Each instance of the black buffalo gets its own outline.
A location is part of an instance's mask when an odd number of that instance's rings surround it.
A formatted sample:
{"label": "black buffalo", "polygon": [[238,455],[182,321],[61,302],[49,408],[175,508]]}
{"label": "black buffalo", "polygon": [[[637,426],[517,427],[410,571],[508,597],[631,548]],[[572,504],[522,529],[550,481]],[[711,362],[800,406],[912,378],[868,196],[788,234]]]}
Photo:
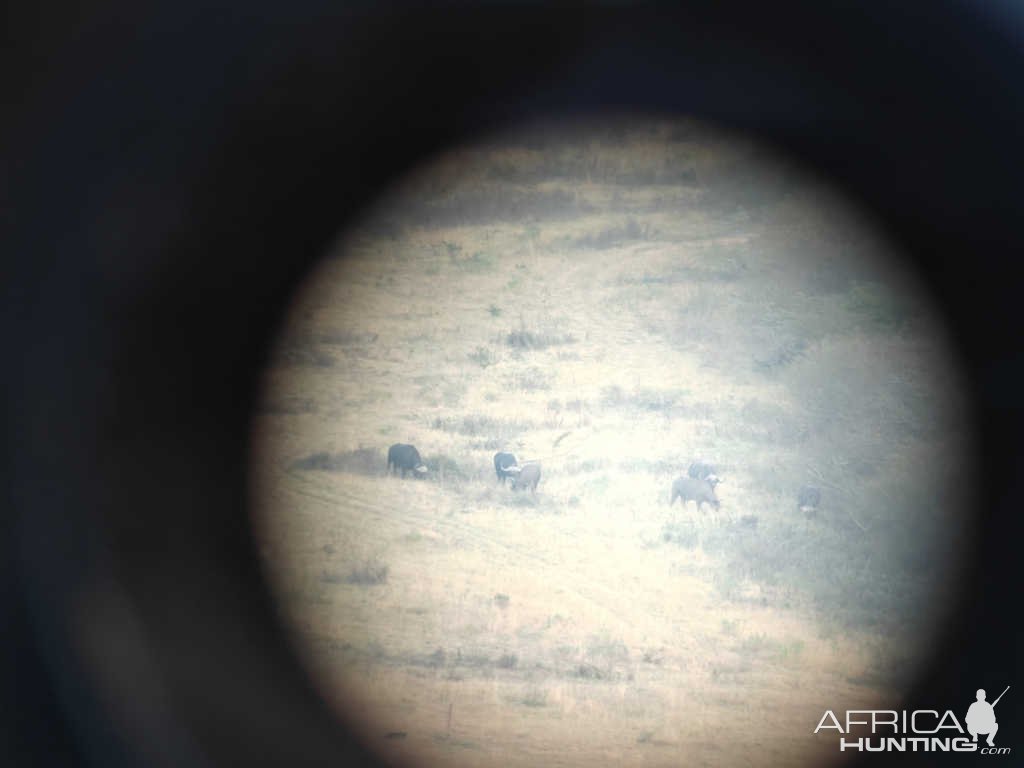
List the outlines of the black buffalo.
{"label": "black buffalo", "polygon": [[536,494],[536,489],[541,476],[541,466],[539,462],[529,462],[519,466],[519,472],[513,475],[512,489],[516,490],[529,487],[532,493]]}
{"label": "black buffalo", "polygon": [[506,452],[499,452],[494,455],[494,466],[498,481],[504,485],[506,476],[514,479],[519,472],[518,464],[514,454]]}
{"label": "black buffalo", "polygon": [[427,468],[423,463],[418,451],[413,445],[405,444],[394,444],[388,449],[388,473],[401,471],[401,477],[405,477],[407,471],[411,471],[415,477],[423,477],[427,472]]}
{"label": "black buffalo", "polygon": [[695,501],[699,510],[702,503],[707,503],[718,511],[720,503],[715,493],[714,488],[718,481],[717,477],[712,474],[705,479],[700,479],[688,477],[679,477],[673,483],[670,507],[674,502],[679,497],[684,505],[691,500]]}

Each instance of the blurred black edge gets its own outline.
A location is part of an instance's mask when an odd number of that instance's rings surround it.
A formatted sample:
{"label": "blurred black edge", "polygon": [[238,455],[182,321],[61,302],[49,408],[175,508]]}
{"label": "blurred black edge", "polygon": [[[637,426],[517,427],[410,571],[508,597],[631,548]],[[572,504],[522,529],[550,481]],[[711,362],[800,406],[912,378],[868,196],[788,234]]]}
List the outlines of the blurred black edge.
{"label": "blurred black edge", "polygon": [[[1024,18],[1009,2],[807,3],[484,3],[378,6],[294,1],[284,3],[23,4],[6,8],[0,30],[6,115],[0,126],[3,196],[3,488],[1,764],[8,765],[309,765],[372,764],[309,687],[278,623],[256,562],[246,516],[247,432],[258,372],[291,290],[341,229],[395,176],[442,145],[546,111],[629,109],[702,117],[757,135],[829,176],[876,215],[912,256],[952,327],[974,400],[984,481],[975,505],[982,530],[955,617],[905,708],[966,707],[965,690],[1017,682],[1021,460],[1021,257]],[[864,764],[965,764],[966,755],[910,753],[864,758]],[[1000,742],[1014,745],[1019,695],[1000,704]]]}

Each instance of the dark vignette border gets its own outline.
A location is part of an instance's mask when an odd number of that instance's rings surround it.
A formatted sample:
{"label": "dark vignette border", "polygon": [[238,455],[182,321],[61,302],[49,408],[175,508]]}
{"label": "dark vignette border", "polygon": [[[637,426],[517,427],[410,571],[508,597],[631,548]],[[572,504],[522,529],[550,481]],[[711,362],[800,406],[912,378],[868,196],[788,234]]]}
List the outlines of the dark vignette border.
{"label": "dark vignette border", "polygon": [[[12,765],[287,764],[369,763],[370,759],[324,710],[291,656],[253,555],[246,515],[246,456],[249,414],[269,339],[293,289],[330,242],[389,181],[437,147],[539,112],[634,108],[699,116],[754,133],[829,175],[886,224],[944,308],[972,389],[984,479],[976,501],[980,535],[957,616],[906,706],[938,709],[963,703],[963,692],[991,680],[1013,684],[1020,632],[1012,611],[1020,583],[1017,562],[1022,373],[1016,257],[1020,254],[1022,94],[1021,18],[953,3],[696,3],[680,6],[611,3],[402,5],[386,10],[312,2],[227,7],[188,3],[100,4],[86,12],[49,4],[7,13],[4,80],[16,111],[0,130],[7,274],[3,282],[5,473],[0,599],[5,613],[3,743]],[[962,757],[905,754],[899,764],[930,764]],[[1000,722],[1017,723],[1015,697],[1000,706]]]}

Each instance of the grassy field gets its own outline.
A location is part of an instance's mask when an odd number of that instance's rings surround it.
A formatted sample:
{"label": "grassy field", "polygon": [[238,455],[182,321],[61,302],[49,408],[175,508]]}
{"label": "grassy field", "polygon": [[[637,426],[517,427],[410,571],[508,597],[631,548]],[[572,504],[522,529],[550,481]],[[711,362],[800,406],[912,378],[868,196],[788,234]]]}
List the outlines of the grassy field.
{"label": "grassy field", "polygon": [[[405,765],[782,765],[838,755],[833,741],[811,735],[824,709],[896,708],[947,601],[967,523],[971,445],[954,365],[933,312],[908,278],[885,266],[888,248],[867,222],[842,206],[828,189],[766,158],[762,150],[687,123],[547,125],[446,154],[400,188],[340,243],[299,297],[274,352],[260,411],[254,416],[253,491],[257,538],[287,621],[319,687],[380,755]],[[698,457],[718,467],[720,511],[669,505],[670,485]],[[543,463],[536,496],[497,485],[491,457],[499,449]],[[387,446],[415,443],[431,470],[424,481],[385,476]],[[805,481],[822,487],[822,509],[812,517],[797,511],[796,494]]]}

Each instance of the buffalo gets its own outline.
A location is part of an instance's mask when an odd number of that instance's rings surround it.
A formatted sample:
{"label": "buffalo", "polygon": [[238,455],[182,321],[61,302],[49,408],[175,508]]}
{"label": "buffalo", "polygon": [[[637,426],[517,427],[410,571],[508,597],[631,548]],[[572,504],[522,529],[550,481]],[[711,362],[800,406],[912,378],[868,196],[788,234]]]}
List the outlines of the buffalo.
{"label": "buffalo", "polygon": [[388,473],[401,471],[401,477],[405,477],[407,471],[411,471],[414,477],[423,477],[428,471],[422,460],[418,451],[413,445],[405,444],[394,444],[388,450]]}
{"label": "buffalo", "polygon": [[798,496],[798,509],[809,517],[815,515],[820,504],[821,498],[821,492],[819,488],[813,485],[805,485],[800,488]]}
{"label": "buffalo", "polygon": [[512,489],[516,490],[523,488],[529,487],[534,495],[541,476],[541,466],[539,462],[529,462],[519,466],[519,472],[513,475]]}
{"label": "buffalo", "polygon": [[679,497],[684,505],[691,500],[696,501],[698,512],[702,503],[706,503],[716,510],[719,510],[720,503],[713,489],[718,482],[718,478],[714,474],[710,474],[706,479],[700,479],[688,477],[679,477],[673,483],[670,507],[674,502]]}
{"label": "buffalo", "polygon": [[503,452],[499,452],[494,455],[494,466],[498,481],[504,485],[506,476],[515,479],[520,470],[515,455],[511,453]]}

